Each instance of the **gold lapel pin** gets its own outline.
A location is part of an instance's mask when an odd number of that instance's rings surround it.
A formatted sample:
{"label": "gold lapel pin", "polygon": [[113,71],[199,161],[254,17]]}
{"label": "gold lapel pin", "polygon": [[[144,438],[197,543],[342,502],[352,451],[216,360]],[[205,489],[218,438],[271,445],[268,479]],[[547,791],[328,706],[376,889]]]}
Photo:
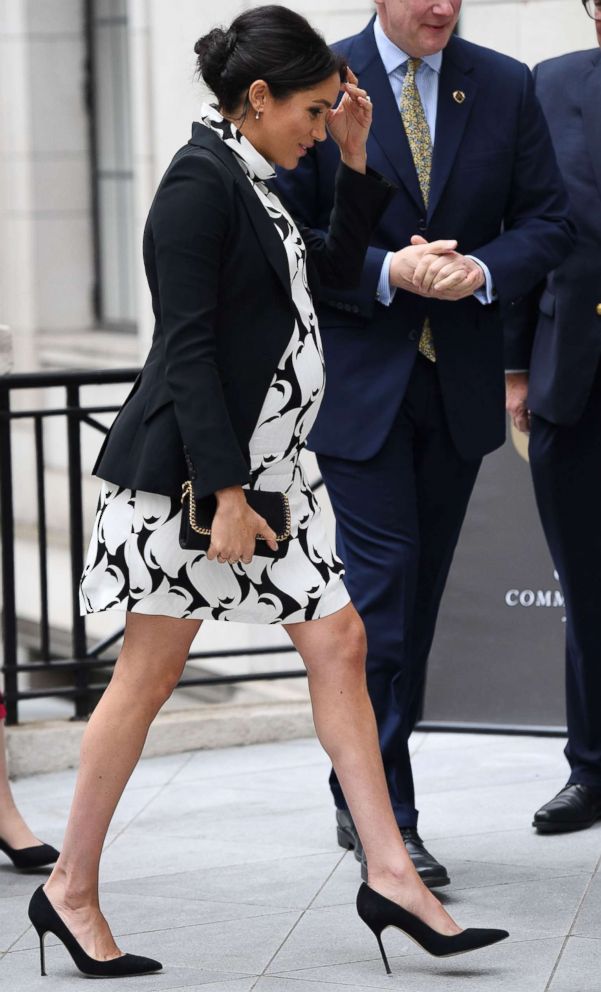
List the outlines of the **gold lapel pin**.
{"label": "gold lapel pin", "polygon": [[465,101],[465,93],[460,90],[454,90],[452,96],[456,103],[461,104]]}

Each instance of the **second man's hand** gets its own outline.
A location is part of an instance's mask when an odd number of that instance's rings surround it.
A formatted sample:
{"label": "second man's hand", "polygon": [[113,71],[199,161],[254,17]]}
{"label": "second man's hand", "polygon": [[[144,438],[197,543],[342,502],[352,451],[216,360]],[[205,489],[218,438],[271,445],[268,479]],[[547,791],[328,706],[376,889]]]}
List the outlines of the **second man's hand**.
{"label": "second man's hand", "polygon": [[430,298],[451,301],[459,300],[472,295],[486,282],[482,268],[472,259],[462,255],[456,251],[457,242],[453,240],[441,240],[429,243],[422,237],[415,235],[411,239],[411,245],[394,253],[390,269],[390,281],[392,286]]}

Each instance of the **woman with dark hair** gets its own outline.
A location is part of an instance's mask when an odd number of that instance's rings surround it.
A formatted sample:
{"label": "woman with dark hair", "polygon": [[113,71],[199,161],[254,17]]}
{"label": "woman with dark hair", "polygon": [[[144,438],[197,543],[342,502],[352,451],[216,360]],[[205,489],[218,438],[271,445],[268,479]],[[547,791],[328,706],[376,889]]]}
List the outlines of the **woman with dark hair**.
{"label": "woman with dark hair", "polygon": [[[503,931],[460,931],[419,878],[405,850],[390,806],[366,684],[364,631],[342,582],[343,569],[329,542],[299,456],[325,388],[322,353],[312,296],[319,283],[351,287],[358,282],[371,231],[393,193],[388,183],[367,169],[365,145],[371,121],[370,99],[304,18],[283,7],[269,5],[240,14],[227,31],[214,30],[195,45],[201,75],[217,97],[218,106],[204,106],[189,143],[173,159],[153,201],[144,235],[144,259],[157,324],[149,356],[100,453],[94,472],[103,480],[97,516],[81,586],[83,612],[126,610],[124,643],[111,680],[85,731],[77,786],[61,856],[46,886],[35,892],[28,911],[42,942],[47,931],[60,937],[83,973],[100,976],[146,973],[160,968],[158,961],[120,953],[98,904],[98,877],[101,849],[113,812],[141,752],[150,722],[179,681],[191,644],[204,619],[282,624],[307,665],[316,731],[336,769],[368,858],[370,885],[361,888],[358,911],[379,939],[382,927],[393,924],[411,932],[432,953],[455,953],[501,939]],[[326,137],[326,126],[340,147],[341,161],[329,231],[324,239],[298,228],[268,185],[276,164],[293,169],[310,146]],[[439,242],[440,252],[455,244]]]}
{"label": "woman with dark hair", "polygon": [[0,691],[0,849],[11,861],[16,869],[33,869],[53,864],[60,854],[55,848],[38,840],[28,826],[15,803],[9,781],[5,746],[4,723],[7,714],[3,696]]}

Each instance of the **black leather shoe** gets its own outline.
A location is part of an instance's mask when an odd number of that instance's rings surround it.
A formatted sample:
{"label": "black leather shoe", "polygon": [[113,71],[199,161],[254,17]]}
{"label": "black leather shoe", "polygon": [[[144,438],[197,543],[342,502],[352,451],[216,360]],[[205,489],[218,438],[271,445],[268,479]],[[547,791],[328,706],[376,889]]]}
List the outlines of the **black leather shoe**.
{"label": "black leather shoe", "polygon": [[601,818],[601,791],[582,784],[567,784],[554,798],[544,805],[534,814],[533,825],[539,833],[555,833],[575,831],[588,828]]}
{"label": "black leather shoe", "polygon": [[[400,831],[409,855],[421,879],[428,888],[442,887],[451,883],[446,868],[438,862],[425,847],[423,841],[415,828],[409,827],[401,827]],[[363,881],[367,882],[368,878],[367,862],[364,855],[361,860],[361,876]]]}
{"label": "black leather shoe", "polygon": [[363,855],[363,851],[361,843],[349,810],[336,808],[337,839],[339,846],[347,850],[353,850],[356,860],[361,861]]}

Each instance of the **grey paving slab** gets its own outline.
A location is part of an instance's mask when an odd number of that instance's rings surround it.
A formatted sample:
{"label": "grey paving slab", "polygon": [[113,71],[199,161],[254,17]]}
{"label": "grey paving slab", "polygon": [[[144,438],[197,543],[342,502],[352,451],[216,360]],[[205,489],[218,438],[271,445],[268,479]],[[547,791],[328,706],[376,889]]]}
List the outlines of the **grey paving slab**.
{"label": "grey paving slab", "polygon": [[[324,762],[301,763],[302,759],[298,756],[296,765],[245,771],[231,772],[218,780],[213,777],[212,782],[219,782],[223,787],[238,791],[243,794],[247,792],[271,796],[281,804],[297,800],[305,802],[308,794],[334,807],[328,784],[330,765]],[[183,780],[178,775],[171,788],[178,786]]]}
{"label": "grey paving slab", "polygon": [[[190,925],[241,920],[260,915],[268,915],[284,911],[288,907],[250,905],[233,902],[218,902],[208,899],[204,901],[181,898],[177,900],[155,895],[102,890],[101,905],[115,935],[119,940],[123,950],[128,950],[129,935],[143,933],[149,934],[166,929],[182,929],[182,933]],[[31,928],[12,946],[11,950],[21,950],[37,946],[37,935]],[[27,916],[23,913],[18,915],[22,933],[28,923]],[[57,939],[49,934],[46,939],[48,946],[58,943]]]}
{"label": "grey paving slab", "polygon": [[[564,758],[547,749],[541,748],[532,752],[516,747],[514,738],[506,738],[495,747],[452,748],[448,750],[420,748],[414,756],[412,763],[417,790],[420,796],[432,792],[444,792],[456,789],[458,785],[468,790],[492,784],[495,788],[499,785],[516,782],[545,782],[545,790],[549,799],[565,782],[567,771]],[[458,780],[458,769],[463,756],[465,763],[465,775]]]}
{"label": "grey paving slab", "polygon": [[14,869],[9,862],[0,864],[0,903],[6,898],[18,897],[29,899],[32,893],[37,886],[44,883],[50,874],[51,868],[41,868],[34,871],[21,872]]}
{"label": "grey paving slab", "polygon": [[[249,906],[272,908],[304,909],[314,898],[341,860],[340,854],[322,854],[267,861],[257,863],[229,866],[222,868],[179,873],[109,883],[103,887],[103,892],[122,892],[132,898],[138,895],[156,894],[174,900],[211,900],[228,904],[239,903]],[[358,885],[355,876],[355,891]]]}
{"label": "grey paving slab", "polygon": [[[601,987],[601,939],[594,939],[578,937],[570,937],[562,954],[556,971],[549,987],[549,992],[598,992]],[[599,925],[596,932],[599,933]]]}
{"label": "grey paving slab", "polygon": [[[278,976],[289,984],[273,985],[266,982],[257,985],[257,992],[295,992],[297,980],[307,984],[307,989],[298,988],[296,992],[315,992],[319,989],[330,989],[330,984],[350,988],[355,991],[382,988],[399,992],[544,992],[561,946],[561,939],[545,939],[513,944],[506,942],[474,953],[438,960],[421,951],[399,956],[394,953],[395,941],[387,930],[384,940],[393,974],[387,977],[380,958],[354,961],[343,965],[304,969]],[[581,992],[573,987],[569,992]]]}
{"label": "grey paving slab", "polygon": [[264,744],[222,749],[214,751],[199,751],[187,756],[188,760],[185,765],[176,775],[176,782],[197,781],[214,778],[223,779],[231,775],[250,775],[279,768],[300,767],[311,765],[323,767],[325,773],[328,767],[328,760],[317,740],[304,740],[278,743],[276,747],[272,744]]}
{"label": "grey paving slab", "polygon": [[20,896],[0,897],[0,951],[8,951],[22,936],[29,926],[29,921],[23,912],[23,900]]}
{"label": "grey paving slab", "polygon": [[601,855],[601,825],[596,825],[589,830],[566,834],[540,835],[531,828],[492,832],[480,834],[463,833],[443,838],[428,834],[425,825],[422,831],[430,849],[451,870],[454,863],[466,860],[476,863],[484,861],[499,864],[522,866],[526,869],[534,868],[548,870],[558,876],[583,872],[592,873]]}
{"label": "grey paving slab", "polygon": [[329,966],[371,958],[379,960],[378,948],[372,934],[359,919],[354,906],[344,905],[307,911],[300,919],[297,925],[268,967],[267,973],[275,974],[322,966]]}
{"label": "grey paving slab", "polygon": [[473,752],[488,749],[492,750],[513,748],[516,754],[531,754],[533,762],[537,755],[548,754],[555,755],[559,762],[563,761],[563,768],[567,771],[563,750],[565,746],[565,738],[530,737],[518,735],[510,736],[499,734],[480,734],[442,733],[428,733],[423,746],[423,750],[435,750],[439,751],[462,750]]}
{"label": "grey paving slab", "polygon": [[601,875],[595,873],[588,887],[571,931],[571,935],[595,938],[601,938]]}
{"label": "grey paving slab", "polygon": [[[462,890],[512,884],[556,877],[558,872],[552,867],[540,867],[534,864],[522,867],[506,864],[466,861],[444,858],[444,850],[439,850],[437,845],[434,852],[446,866],[451,878],[452,887],[435,891],[444,898],[449,898]],[[316,898],[312,908],[354,903],[358,886],[361,882],[359,865],[350,852],[336,868]]]}
{"label": "grey paving slab", "polygon": [[102,877],[103,881],[232,865],[337,851],[330,820],[323,808],[304,810],[301,815],[294,811],[271,812],[267,807],[253,814],[222,807],[210,814],[194,815],[189,811],[184,816],[158,817],[154,810],[140,818],[111,844],[104,857]]}
{"label": "grey paving slab", "polygon": [[[66,989],[82,989],[82,977],[73,964],[65,949],[57,946],[49,946],[46,955],[47,977],[40,977],[38,952],[30,950],[6,954],[0,961],[0,987],[15,992],[62,992]],[[211,985],[229,984],[229,978],[240,978],[227,972],[207,970],[201,967],[164,962],[164,970],[153,975],[119,979],[118,984],[110,983],[115,992],[126,992],[130,989],[137,989],[143,992],[156,992],[178,988],[202,988],[204,992],[210,992]],[[242,989],[246,992],[249,981],[246,977]],[[160,958],[159,950],[155,949],[154,953]],[[141,946],[138,953],[145,953]]]}
{"label": "grey paving slab", "polygon": [[[350,989],[349,983],[341,984],[333,980],[320,980],[316,982],[299,979],[295,977],[265,976],[260,978],[254,988],[254,992],[321,992],[325,989],[329,992],[339,992]],[[353,992],[368,992],[373,986],[362,984],[352,984]]]}
{"label": "grey paving slab", "polygon": [[[163,962],[165,969],[178,968],[192,968],[220,973],[220,980],[230,975],[237,977],[261,974],[296,922],[299,914],[289,912],[249,918],[243,921],[229,921],[145,934],[131,935],[128,940],[128,949],[135,953],[151,953]],[[149,935],[152,939],[149,949]]]}
{"label": "grey paving slab", "polygon": [[[200,986],[185,986],[186,992],[219,992],[252,992],[256,981],[255,977],[246,977],[242,979],[234,979],[216,982],[209,982]],[[166,992],[175,992],[176,989],[182,988],[182,986],[170,986],[163,991]]]}
{"label": "grey paving slab", "polygon": [[492,783],[478,788],[469,788],[469,779],[463,778],[459,769],[456,773],[456,790],[442,792],[438,791],[424,794],[417,792],[420,815],[420,832],[427,838],[459,835],[478,834],[507,830],[530,831],[534,811],[554,794],[560,786],[555,781],[545,782]]}
{"label": "grey paving slab", "polygon": [[568,933],[580,902],[588,884],[588,878],[583,875],[565,877],[471,889],[453,893],[452,889],[440,890],[446,907],[462,927],[476,926],[499,927],[509,930],[511,942],[563,935]]}

